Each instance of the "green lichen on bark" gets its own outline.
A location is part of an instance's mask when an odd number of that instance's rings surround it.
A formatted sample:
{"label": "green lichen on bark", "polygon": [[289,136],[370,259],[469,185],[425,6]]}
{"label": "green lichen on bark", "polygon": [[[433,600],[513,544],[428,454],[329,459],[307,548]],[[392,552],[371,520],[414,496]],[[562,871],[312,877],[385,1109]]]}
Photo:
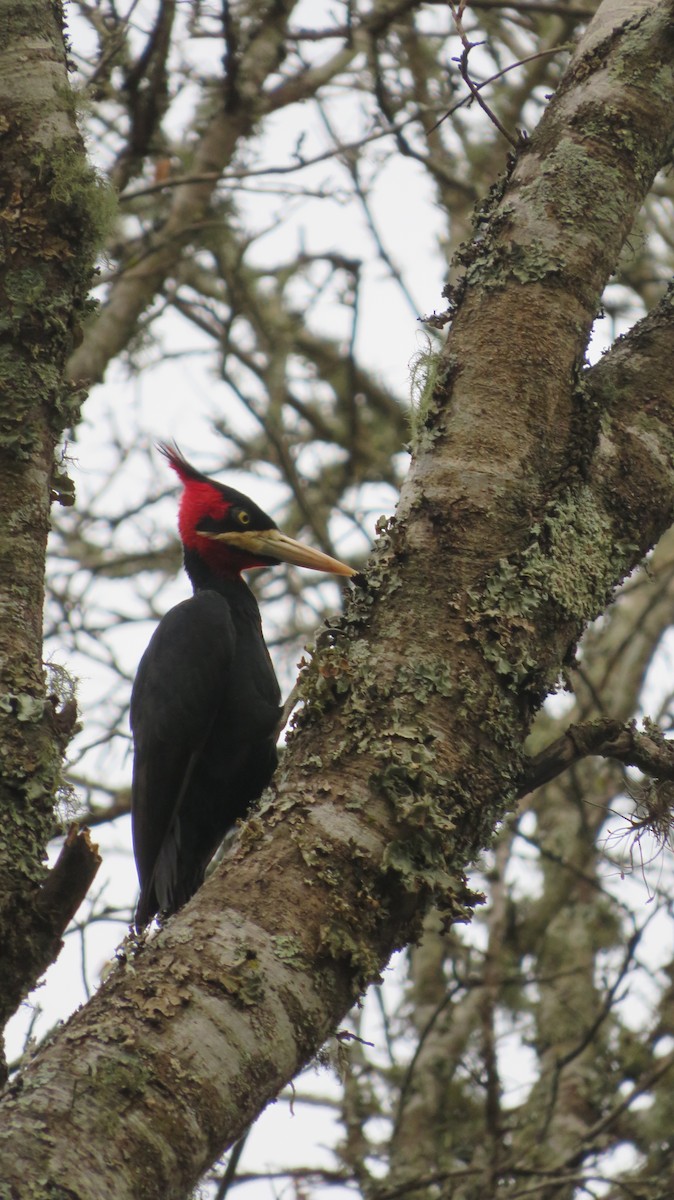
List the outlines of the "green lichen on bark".
{"label": "green lichen on bark", "polygon": [[[488,841],[500,790],[500,812],[516,788],[527,719],[557,678],[560,629],[571,647],[585,624],[608,604],[615,582],[634,562],[634,546],[616,537],[614,522],[586,483],[574,475],[574,482],[551,501],[531,528],[522,549],[501,560],[464,595],[449,594],[442,620],[461,627],[454,658],[449,663],[441,640],[428,638],[399,645],[396,597],[404,561],[394,523],[385,535],[366,589],[354,595],[345,617],[322,632],[305,668],[301,688],[308,705],[297,723],[309,732],[317,716],[340,710],[340,737],[321,749],[321,767],[317,772],[311,740],[307,740],[302,759],[309,796],[324,769],[341,768],[348,779],[352,757],[368,762],[366,790],[344,794],[344,807],[366,819],[371,804],[385,802],[390,813],[392,834],[381,861],[387,884],[364,859],[357,912],[380,923],[388,906],[410,902],[417,912],[432,900],[454,920],[467,916],[474,902],[453,863],[463,861]],[[358,937],[348,924],[334,877],[340,873],[328,838],[321,849],[299,821],[293,833],[309,871],[307,877],[326,889],[331,916],[325,941],[336,954],[341,939],[341,954],[361,973],[368,965],[357,958]],[[374,596],[388,612],[389,643],[374,653],[368,636]],[[474,747],[473,756],[448,754],[441,723],[444,708],[452,708],[455,739]],[[544,629],[550,629],[551,657],[540,656],[539,637]],[[476,806],[474,796],[492,796],[491,806]],[[422,578],[412,585],[423,591]]]}
{"label": "green lichen on bark", "polygon": [[438,386],[445,384],[451,367],[450,362],[434,345],[428,336],[425,345],[413,358],[410,363],[410,406],[409,415],[411,431],[412,449],[417,451],[431,447],[434,438],[433,424],[439,410],[434,401],[434,395]]}
{"label": "green lichen on bark", "polygon": [[[534,590],[543,602],[551,602],[562,618],[569,618],[585,624],[605,608],[619,579],[623,576],[630,563],[630,553],[636,547],[619,536],[612,520],[599,506],[595,495],[589,487],[581,484],[552,505],[541,522],[539,538],[523,557],[523,580],[528,590]],[[578,570],[579,555],[583,565],[582,570]]]}
{"label": "green lichen on bark", "polygon": [[[531,528],[531,541],[522,551],[502,560],[479,588],[470,593],[467,623],[485,661],[495,670],[503,685],[516,694],[530,695],[537,704],[554,685],[558,666],[530,650],[536,634],[547,627],[551,634],[567,629],[570,642],[579,636],[584,626],[606,608],[618,581],[633,566],[635,546],[618,536],[615,524],[590,487],[580,482],[548,505],[541,519]],[[584,567],[578,569],[579,555]]]}
{"label": "green lichen on bark", "polygon": [[114,209],[110,191],[86,161],[78,134],[54,139],[51,144],[29,149],[27,159],[23,145],[27,121],[26,115],[15,124],[16,172],[21,179],[19,204],[13,194],[14,209],[5,208],[0,221],[0,250],[5,269],[0,269],[0,377],[12,396],[12,404],[0,409],[0,446],[27,460],[42,444],[44,410],[54,439],[77,420],[84,393],[72,387],[64,378],[64,365],[93,307],[87,296],[95,251],[110,223]]}
{"label": "green lichen on bark", "polygon": [[[441,753],[442,734],[432,709],[455,703],[459,695],[458,682],[441,646],[408,647],[403,657],[395,643],[393,618],[391,656],[374,652],[366,635],[374,597],[395,611],[395,596],[400,583],[394,524],[384,533],[366,588],[353,596],[345,617],[322,634],[304,669],[300,687],[309,704],[298,720],[298,727],[310,728],[319,714],[340,707],[340,736],[323,756],[331,770],[345,768],[354,755],[367,763],[367,783],[363,792],[347,791],[343,801],[346,811],[356,813],[367,824],[371,804],[384,802],[390,814],[392,836],[379,863],[369,862],[366,852],[359,857],[359,892],[354,906],[361,919],[360,938],[346,928],[348,912],[340,892],[340,870],[327,840],[322,854],[317,853],[315,834],[299,824],[293,834],[312,877],[327,890],[331,916],[325,941],[335,954],[341,936],[343,953],[362,983],[371,967],[367,954],[361,962],[356,948],[367,940],[361,935],[370,923],[381,924],[390,912],[416,909],[417,915],[431,901],[441,906],[451,920],[466,920],[477,897],[470,893],[461,874],[452,865],[458,841],[465,839],[468,793],[462,782],[462,765],[449,766]],[[306,753],[301,760],[311,781],[315,777]],[[351,859],[360,852],[353,844],[348,852]]]}
{"label": "green lichen on bark", "polygon": [[71,725],[58,720],[58,699],[47,698],[42,663],[42,611],[45,552],[48,529],[54,443],[77,418],[82,395],[73,391],[65,379],[65,365],[91,307],[88,296],[96,247],[111,210],[107,194],[86,159],[67,85],[67,66],[60,9],[53,5],[10,0],[0,16],[0,95],[2,151],[0,173],[0,455],[0,601],[5,617],[0,630],[0,660],[3,666],[0,715],[0,938],[3,945],[2,1016],[8,1013],[56,953],[53,932],[37,917],[35,898],[45,872],[45,849],[53,830],[53,804],[61,779],[61,758]]}
{"label": "green lichen on bark", "polygon": [[101,1119],[104,1123],[104,1129],[110,1137],[114,1137],[119,1126],[125,1104],[141,1098],[152,1079],[152,1072],[143,1063],[139,1056],[124,1050],[118,1046],[111,1046],[108,1055],[97,1063],[93,1081],[100,1104]]}
{"label": "green lichen on bark", "polygon": [[307,970],[307,960],[301,942],[294,937],[287,935],[275,935],[272,940],[275,955],[285,964],[300,970]]}

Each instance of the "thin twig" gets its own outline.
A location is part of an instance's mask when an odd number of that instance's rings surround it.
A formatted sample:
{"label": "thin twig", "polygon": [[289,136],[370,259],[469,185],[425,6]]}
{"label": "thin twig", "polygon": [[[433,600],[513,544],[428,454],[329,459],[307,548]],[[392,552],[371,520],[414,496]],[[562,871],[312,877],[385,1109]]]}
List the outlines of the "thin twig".
{"label": "thin twig", "polygon": [[463,25],[462,17],[465,5],[461,2],[458,7],[451,0],[447,1],[455,26],[463,47],[461,55],[453,59],[458,65],[461,76],[471,92],[471,96],[475,100],[502,135],[513,147],[517,149],[518,141],[506,129],[493,111],[482,98],[479,87],[471,78],[468,67],[468,61],[471,50],[484,42],[471,42],[467,35]]}
{"label": "thin twig", "polygon": [[252,1127],[253,1126],[249,1126],[241,1137],[234,1144],[231,1150],[225,1171],[220,1182],[216,1193],[215,1200],[224,1200],[230,1187],[234,1180],[239,1161]]}
{"label": "thin twig", "polygon": [[564,43],[550,49],[541,51],[513,62],[498,72],[479,83],[473,85],[475,91],[471,90],[471,95],[464,97],[452,106],[429,130],[429,134],[439,127],[451,115],[460,108],[470,104],[475,97],[474,94],[504,76],[509,72],[538,59],[565,51],[571,51],[574,43]]}

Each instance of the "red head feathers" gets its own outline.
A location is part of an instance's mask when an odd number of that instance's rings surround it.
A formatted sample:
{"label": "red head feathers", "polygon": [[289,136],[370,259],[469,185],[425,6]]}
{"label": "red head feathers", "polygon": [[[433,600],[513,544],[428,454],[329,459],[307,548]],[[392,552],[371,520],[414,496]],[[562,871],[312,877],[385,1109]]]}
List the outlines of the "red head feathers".
{"label": "red head feathers", "polygon": [[352,568],[281,533],[273,520],[244,494],[210,479],[199,472],[188,463],[175,445],[160,444],[159,448],[181,480],[183,488],[179,512],[179,532],[186,552],[194,552],[216,576],[227,577],[238,576],[242,570],[274,564],[283,561],[321,571],[353,577],[358,573]]}

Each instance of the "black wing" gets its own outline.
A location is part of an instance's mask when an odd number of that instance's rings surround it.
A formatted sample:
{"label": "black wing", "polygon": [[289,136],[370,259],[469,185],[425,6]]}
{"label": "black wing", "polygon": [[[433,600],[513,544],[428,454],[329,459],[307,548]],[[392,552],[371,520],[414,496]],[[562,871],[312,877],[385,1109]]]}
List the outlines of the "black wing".
{"label": "black wing", "polygon": [[204,748],[212,734],[221,710],[231,704],[232,668],[236,653],[237,637],[228,602],[215,591],[202,591],[172,609],[160,622],[141,661],[131,698],[131,724],[134,736],[135,750],[132,796],[133,842],[141,889],[135,924],[142,927],[160,907],[155,886],[155,874],[160,853],[176,859],[179,851],[180,828],[177,817],[186,800]]}

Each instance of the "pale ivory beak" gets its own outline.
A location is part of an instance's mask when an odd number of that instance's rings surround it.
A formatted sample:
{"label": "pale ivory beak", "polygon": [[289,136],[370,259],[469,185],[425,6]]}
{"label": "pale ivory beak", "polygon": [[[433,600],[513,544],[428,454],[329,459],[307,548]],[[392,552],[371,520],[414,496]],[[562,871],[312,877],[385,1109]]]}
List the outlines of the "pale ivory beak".
{"label": "pale ivory beak", "polygon": [[356,576],[358,572],[353,568],[284,534],[276,529],[260,531],[202,533],[212,539],[225,542],[235,548],[253,555],[274,558],[291,564],[318,571],[350,577]]}

